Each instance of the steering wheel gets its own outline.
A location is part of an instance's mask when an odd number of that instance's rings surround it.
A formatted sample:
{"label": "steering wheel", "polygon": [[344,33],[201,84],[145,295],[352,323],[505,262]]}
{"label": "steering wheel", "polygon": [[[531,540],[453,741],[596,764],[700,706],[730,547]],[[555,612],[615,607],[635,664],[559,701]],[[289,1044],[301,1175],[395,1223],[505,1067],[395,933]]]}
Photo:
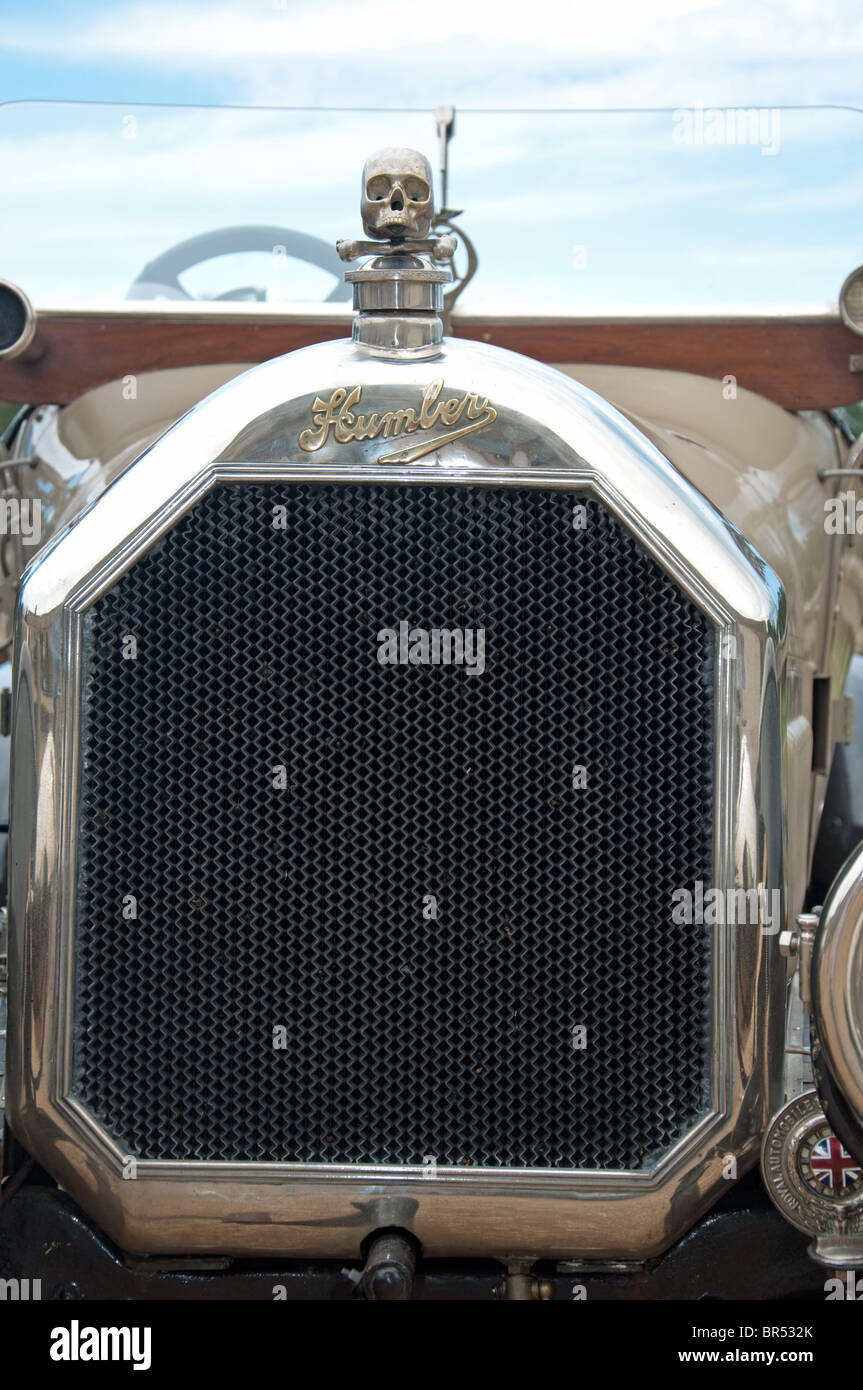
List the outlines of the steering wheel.
{"label": "steering wheel", "polygon": [[[180,274],[192,266],[219,256],[241,252],[260,251],[279,254],[318,266],[336,277],[336,284],[324,302],[344,301],[351,297],[351,287],[343,281],[344,266],[333,246],[319,238],[279,226],[250,225],[217,229],[185,240],[172,247],[144,266],[127,292],[126,299],[151,299],[159,297],[188,300],[193,298],[179,283]],[[217,296],[216,300],[265,299],[265,291],[249,286],[227,291]]]}

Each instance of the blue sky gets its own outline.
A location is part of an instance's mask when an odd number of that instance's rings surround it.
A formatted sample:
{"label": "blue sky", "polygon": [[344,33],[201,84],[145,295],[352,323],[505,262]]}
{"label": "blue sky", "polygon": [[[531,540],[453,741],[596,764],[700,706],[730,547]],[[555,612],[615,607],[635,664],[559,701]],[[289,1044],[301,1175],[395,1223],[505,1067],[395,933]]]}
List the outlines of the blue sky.
{"label": "blue sky", "polygon": [[[121,296],[143,262],[175,241],[210,227],[240,222],[279,223],[330,238],[354,233],[357,170],[365,144],[411,141],[434,154],[430,108],[447,100],[463,111],[453,149],[453,191],[480,246],[482,270],[472,291],[474,306],[491,307],[515,296],[547,308],[608,303],[828,303],[847,269],[863,260],[862,114],[783,112],[777,148],[674,144],[672,112],[795,105],[863,106],[863,9],[858,0],[621,0],[581,3],[462,0],[450,7],[381,0],[361,6],[341,0],[253,0],[249,3],[147,0],[118,4],[5,1],[0,36],[0,141],[0,160],[19,197],[6,211],[0,272],[29,284],[37,302]],[[381,107],[381,116],[345,117],[149,112],[140,103]],[[659,107],[673,110],[653,117],[471,117],[469,109]],[[321,297],[320,276],[298,270],[291,283],[268,285],[276,297]],[[135,141],[119,145],[119,123],[129,113],[139,122]],[[116,108],[16,105],[43,101],[109,102]],[[226,286],[203,277],[195,291],[209,295]],[[534,250],[528,259],[517,248],[522,227]],[[259,280],[264,271],[250,263],[234,271]],[[396,114],[403,107],[425,109],[416,117]]]}

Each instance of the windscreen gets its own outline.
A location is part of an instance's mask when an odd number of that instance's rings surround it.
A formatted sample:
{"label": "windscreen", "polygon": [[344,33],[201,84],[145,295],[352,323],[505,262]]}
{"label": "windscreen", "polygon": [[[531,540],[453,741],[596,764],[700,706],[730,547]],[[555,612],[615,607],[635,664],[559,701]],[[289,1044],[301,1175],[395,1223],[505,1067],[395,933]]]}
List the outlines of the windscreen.
{"label": "windscreen", "polygon": [[[476,247],[480,266],[458,305],[461,312],[530,314],[820,309],[834,305],[845,274],[863,259],[863,185],[859,177],[863,111],[847,108],[691,108],[661,110],[545,111],[458,111],[449,146],[447,204]],[[360,235],[361,168],[368,153],[384,145],[412,145],[440,167],[438,131],[433,110],[252,109],[19,102],[0,106],[0,151],[6,191],[0,247],[0,275],[21,285],[38,308],[116,304],[124,300],[185,299],[299,305],[350,303],[334,241]],[[455,259],[459,272],[466,266],[463,246]]]}

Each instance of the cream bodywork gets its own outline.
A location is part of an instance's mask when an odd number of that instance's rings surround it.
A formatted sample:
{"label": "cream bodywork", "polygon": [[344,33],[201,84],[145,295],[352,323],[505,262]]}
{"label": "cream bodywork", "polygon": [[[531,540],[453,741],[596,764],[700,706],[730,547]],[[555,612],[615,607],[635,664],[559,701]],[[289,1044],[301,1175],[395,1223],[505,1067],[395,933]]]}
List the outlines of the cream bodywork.
{"label": "cream bodywork", "polygon": [[[801,910],[827,778],[812,773],[813,679],[829,674],[833,699],[841,694],[857,636],[863,629],[863,568],[860,536],[830,536],[825,527],[825,502],[844,487],[841,479],[820,480],[819,471],[841,467],[845,447],[827,417],[813,413],[793,414],[759,396],[715,380],[671,371],[617,366],[553,364],[616,406],[653,442],[689,482],[738,528],[780,579],[788,601],[789,660],[785,696],[789,903],[792,913]],[[87,393],[63,410],[43,408],[33,425],[28,451],[38,460],[32,469],[20,470],[22,493],[42,499],[43,542],[67,525],[175,421],[210,393],[248,368],[241,363],[166,370],[108,383]],[[8,634],[13,613],[1,615]]]}

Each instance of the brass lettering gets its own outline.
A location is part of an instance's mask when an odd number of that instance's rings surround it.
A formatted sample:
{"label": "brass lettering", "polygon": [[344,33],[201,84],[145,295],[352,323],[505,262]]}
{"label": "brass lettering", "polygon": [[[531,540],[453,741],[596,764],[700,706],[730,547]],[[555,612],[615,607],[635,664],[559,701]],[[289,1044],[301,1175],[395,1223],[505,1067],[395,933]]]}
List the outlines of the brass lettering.
{"label": "brass lettering", "polygon": [[418,413],[412,407],[403,407],[380,414],[375,412],[368,416],[357,413],[354,408],[360,403],[362,386],[335,388],[328,401],[316,396],[312,405],[312,427],[302,430],[298,437],[299,446],[306,452],[318,451],[332,437],[339,444],[382,437],[389,438],[421,430],[430,430],[439,424],[453,427],[463,416],[473,422],[452,433],[443,435],[397,454],[381,456],[381,462],[412,461],[455,439],[480,429],[496,420],[497,411],[487,401],[470,392],[459,398],[439,399],[444,387],[443,378],[436,378],[426,389]]}
{"label": "brass lettering", "polygon": [[441,406],[440,413],[441,422],[447,425],[452,425],[457,422],[466,406],[466,399],[464,398],[460,401],[456,398],[450,398]]}
{"label": "brass lettering", "polygon": [[443,379],[439,378],[430,383],[425,393],[420,412],[420,428],[425,429],[432,428],[438,419],[438,409],[435,403],[443,388]]}
{"label": "brass lettering", "polygon": [[[300,434],[298,440],[300,447],[309,452],[319,450],[327,439],[330,427],[334,423],[337,411],[347,395],[345,388],[337,388],[332,394],[329,402],[324,402],[320,397],[316,397],[312,409],[312,417],[316,430],[307,429]],[[357,397],[361,388],[356,388]]]}
{"label": "brass lettering", "polygon": [[467,402],[467,414],[469,419],[477,419],[490,412],[490,419],[496,418],[496,411],[490,406],[486,398],[480,401],[475,393],[469,393],[466,398]]}
{"label": "brass lettering", "polygon": [[419,422],[412,408],[403,408],[385,414],[381,417],[382,433],[385,438],[401,433],[403,427],[406,432],[412,432],[419,427]]}

